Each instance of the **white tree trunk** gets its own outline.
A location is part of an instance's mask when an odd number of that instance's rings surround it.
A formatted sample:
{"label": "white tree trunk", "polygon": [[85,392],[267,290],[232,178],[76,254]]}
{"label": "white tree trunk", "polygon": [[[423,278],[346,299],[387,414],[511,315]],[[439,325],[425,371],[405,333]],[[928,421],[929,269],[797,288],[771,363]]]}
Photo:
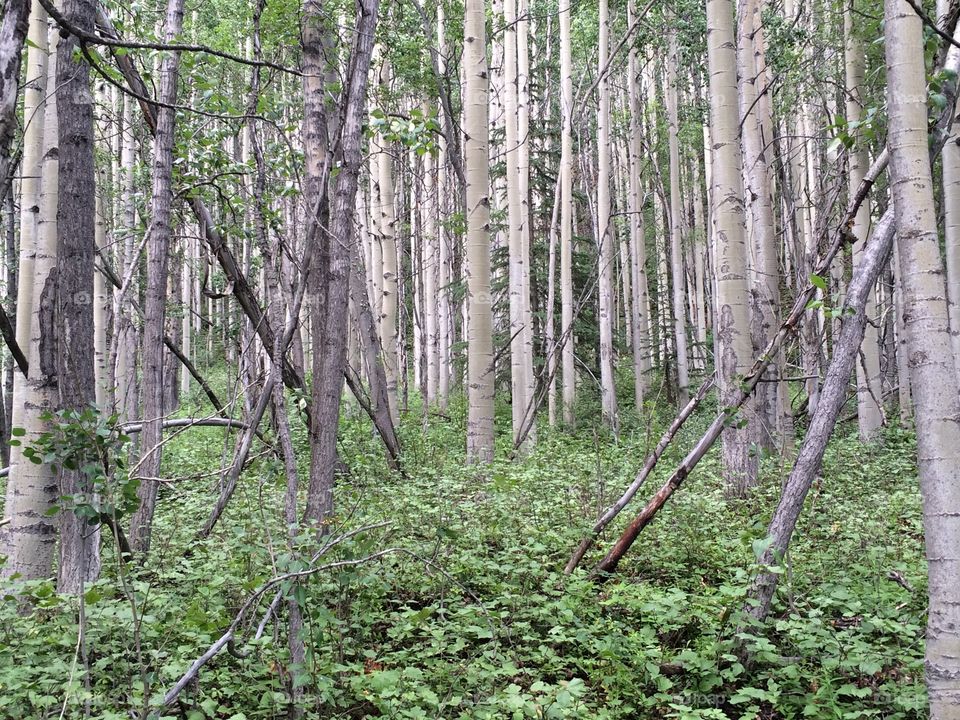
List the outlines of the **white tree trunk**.
{"label": "white tree trunk", "polygon": [[675,30],[670,33],[666,78],[669,159],[671,267],[673,284],[672,295],[673,334],[675,339],[677,375],[677,401],[682,408],[689,400],[689,367],[686,325],[686,289],[682,242],[682,203],[680,195],[680,159],[678,133],[677,46]]}
{"label": "white tree trunk", "polygon": [[[740,151],[733,5],[731,0],[707,0],[707,27],[712,153],[712,196],[715,234],[714,253],[717,291],[715,329],[718,353],[716,362],[722,404],[729,401],[737,394],[740,375],[748,368],[752,352],[749,331],[749,309],[746,277],[747,255]],[[756,480],[755,459],[751,459],[750,446],[752,435],[749,423],[739,427],[732,421],[723,431],[723,457],[725,481],[731,494],[742,495]]]}
{"label": "white tree trunk", "polygon": [[466,0],[464,10],[464,38],[463,67],[465,76],[464,99],[465,159],[466,170],[467,264],[468,339],[467,378],[468,413],[467,430],[467,460],[472,463],[486,463],[492,461],[494,448],[494,379],[492,337],[492,301],[490,285],[490,228],[488,134],[488,71],[486,55],[485,5],[483,0]]}
{"label": "white tree trunk", "polygon": [[561,316],[559,350],[561,354],[562,388],[562,417],[565,424],[570,425],[574,424],[574,411],[576,380],[573,327],[574,314],[572,270],[573,232],[573,157],[572,134],[573,104],[571,21],[571,3],[562,3],[559,12],[562,132],[561,141],[560,180],[561,187],[560,198],[561,207],[560,220],[560,276]]}
{"label": "white tree trunk", "polygon": [[[856,364],[859,438],[865,442],[872,440],[884,420],[879,403],[881,397],[878,329],[873,323],[878,319],[875,296],[872,291],[867,298],[865,310],[867,318],[871,321],[866,324],[860,359]],[[865,57],[862,44],[854,32],[852,0],[846,0],[844,13],[846,96],[846,120],[848,124],[860,121],[862,116],[862,97],[865,68]],[[851,193],[855,192],[862,181],[869,163],[866,142],[858,137],[857,144],[850,150],[848,186]],[[855,272],[864,250],[864,246],[870,231],[870,208],[869,199],[865,199],[858,211],[852,232],[858,239],[853,248],[853,267]]]}
{"label": "white tree trunk", "polygon": [[940,254],[931,165],[929,161],[922,21],[905,0],[885,0],[885,42],[888,86],[889,134],[891,192],[895,208],[902,287],[904,326],[915,405],[920,483],[923,499],[929,604],[926,639],[925,670],[932,720],[954,720],[960,717],[960,394],[950,335],[947,304],[944,294],[944,270]]}
{"label": "white tree trunk", "polygon": [[613,274],[614,268],[614,228],[611,215],[610,188],[610,90],[609,75],[605,73],[609,52],[609,31],[610,27],[608,0],[599,0],[598,73],[604,73],[599,83],[599,107],[597,119],[598,173],[597,182],[597,236],[599,248],[599,316],[601,395],[602,412],[605,425],[616,433],[618,423],[614,366],[613,321],[615,315]]}
{"label": "white tree trunk", "polygon": [[[48,430],[48,424],[41,416],[54,411],[57,401],[55,332],[53,312],[56,288],[58,180],[58,131],[56,94],[52,93],[47,99],[42,131],[43,150],[36,243],[31,275],[20,274],[21,287],[26,286],[31,292],[28,340],[23,347],[28,356],[29,376],[25,379],[18,373],[15,377],[13,426],[23,428],[20,445],[11,448],[11,463],[4,514],[10,521],[0,532],[3,543],[0,552],[9,559],[0,569],[6,578],[16,574],[24,581],[49,577],[52,571],[56,539],[56,522],[45,513],[57,502],[58,491],[56,474],[51,464],[35,464],[24,457],[23,449],[34,444],[40,435]],[[48,87],[55,87],[58,29],[52,28],[49,37],[51,50],[46,67]]]}

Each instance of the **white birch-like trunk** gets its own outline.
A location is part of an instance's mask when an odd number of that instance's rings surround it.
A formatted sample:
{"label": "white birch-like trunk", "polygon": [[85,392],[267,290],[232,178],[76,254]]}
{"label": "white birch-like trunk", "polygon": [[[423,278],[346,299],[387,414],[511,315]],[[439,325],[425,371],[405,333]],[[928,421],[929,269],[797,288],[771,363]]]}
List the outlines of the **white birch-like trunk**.
{"label": "white birch-like trunk", "polygon": [[467,424],[467,461],[476,464],[491,462],[494,450],[494,380],[492,334],[492,299],[490,285],[490,238],[488,90],[488,71],[486,53],[485,4],[483,0],[466,0],[464,8],[464,35],[463,68],[465,77],[464,108],[467,240],[467,339],[468,343],[467,374],[468,417]]}
{"label": "white birch-like trunk", "polygon": [[[53,311],[56,289],[58,178],[58,131],[56,93],[47,98],[41,137],[43,144],[37,232],[30,276],[24,275],[21,267],[20,283],[31,291],[30,306],[33,310],[28,318],[29,333],[24,348],[29,364],[28,378],[15,374],[13,427],[23,428],[24,433],[19,439],[20,445],[11,447],[11,461],[4,514],[10,522],[0,530],[0,553],[9,559],[0,569],[5,577],[16,575],[23,580],[48,578],[52,571],[56,540],[56,521],[46,513],[56,502],[59,494],[56,474],[51,464],[35,464],[24,457],[23,450],[35,443],[39,436],[48,430],[48,424],[41,416],[54,411],[58,397],[56,378],[56,355]],[[49,37],[51,50],[46,67],[48,87],[55,87],[57,28],[52,28]]]}
{"label": "white birch-like trunk", "polygon": [[570,425],[574,424],[574,410],[576,383],[573,326],[574,317],[572,267],[573,236],[572,232],[573,214],[573,151],[572,138],[573,98],[571,22],[571,4],[562,2],[559,12],[562,133],[561,137],[560,186],[560,278],[561,312],[560,336],[558,341],[561,358],[562,392],[562,417],[565,424]]}
{"label": "white birch-like trunk", "polygon": [[950,336],[947,303],[944,294],[944,269],[940,253],[927,127],[923,30],[922,21],[905,0],[885,0],[885,43],[888,87],[890,174],[896,220],[907,353],[914,396],[919,478],[923,500],[925,548],[928,567],[928,612],[925,658],[925,672],[932,720],[955,720],[960,717],[960,392]]}
{"label": "white birch-like trunk", "polygon": [[686,325],[686,289],[682,242],[682,203],[680,195],[680,159],[678,133],[677,49],[676,34],[674,30],[669,36],[669,49],[667,61],[666,84],[668,127],[670,201],[670,226],[671,266],[673,285],[672,294],[673,333],[675,338],[677,379],[677,403],[682,408],[689,400],[689,367]]}
{"label": "white birch-like trunk", "polygon": [[[752,353],[749,331],[749,310],[746,273],[747,262],[745,220],[741,169],[742,159],[739,141],[739,115],[737,105],[737,82],[733,3],[729,0],[707,0],[707,33],[712,154],[712,196],[715,234],[714,250],[716,283],[716,306],[717,366],[721,403],[729,403],[739,390],[739,377],[748,368]],[[722,434],[724,475],[729,494],[742,495],[756,480],[755,460],[750,454],[751,432],[750,424],[731,421]]]}
{"label": "white birch-like trunk", "polygon": [[[872,440],[884,420],[879,403],[882,393],[880,385],[879,339],[877,327],[873,323],[878,319],[875,294],[871,292],[867,297],[865,312],[869,321],[866,326],[859,359],[856,364],[857,398],[859,437],[864,442]],[[846,120],[848,124],[859,123],[862,117],[862,97],[865,69],[864,49],[854,30],[852,0],[847,0],[844,10],[845,63],[846,87]],[[852,194],[860,186],[869,164],[867,147],[865,139],[857,138],[856,144],[849,152],[848,186]],[[853,247],[853,268],[855,273],[863,253],[865,244],[871,230],[870,203],[867,197],[860,207],[851,231],[858,240]]]}
{"label": "white birch-like trunk", "polygon": [[606,426],[616,432],[618,423],[614,365],[613,326],[614,310],[613,256],[614,230],[611,214],[610,187],[610,86],[609,75],[605,73],[609,50],[609,13],[608,0],[599,1],[598,73],[604,73],[599,83],[599,105],[597,123],[598,173],[597,182],[597,235],[599,255],[599,312],[601,401],[603,418]]}

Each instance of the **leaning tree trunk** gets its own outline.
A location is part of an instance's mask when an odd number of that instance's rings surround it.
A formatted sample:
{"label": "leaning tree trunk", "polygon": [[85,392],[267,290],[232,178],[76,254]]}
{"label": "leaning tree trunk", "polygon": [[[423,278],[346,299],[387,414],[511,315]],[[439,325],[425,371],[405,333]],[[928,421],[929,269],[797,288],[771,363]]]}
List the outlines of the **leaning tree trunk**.
{"label": "leaning tree trunk", "polygon": [[[161,61],[159,98],[162,104],[157,111],[157,123],[153,149],[153,182],[150,206],[150,228],[146,243],[147,255],[147,278],[143,335],[143,411],[144,427],[141,438],[142,452],[136,472],[143,480],[138,490],[141,506],[133,517],[131,527],[132,544],[136,551],[145,552],[149,551],[151,527],[159,485],[155,479],[159,474],[162,455],[161,423],[164,410],[164,336],[168,259],[171,231],[171,207],[173,198],[171,185],[175,127],[175,110],[171,107],[176,100],[179,69],[179,52],[168,52]],[[164,29],[164,42],[173,43],[181,31],[183,16],[183,0],[168,0]]]}
{"label": "leaning tree trunk", "polygon": [[[864,335],[867,320],[865,311],[869,297],[894,246],[895,232],[894,211],[891,207],[881,218],[870,241],[866,243],[847,292],[840,334],[821,391],[821,401],[813,415],[806,437],[782,492],[780,501],[768,528],[769,546],[760,559],[761,564],[772,565],[786,552],[806,496],[819,470],[826,446],[847,396],[847,387]],[[777,573],[762,573],[755,580],[750,593],[752,601],[746,611],[755,618],[763,618],[767,615],[778,581]],[[939,116],[930,152],[933,157],[943,147],[945,136],[943,128],[948,127],[951,113],[947,111]],[[882,166],[876,160],[868,175],[869,181],[861,184],[853,200],[865,198],[864,187],[872,185]],[[948,58],[948,68],[955,71],[960,65],[960,53],[953,52]],[[945,94],[955,100],[956,84],[945,84]],[[844,220],[852,220],[860,206],[851,206]],[[921,128],[926,128],[926,115]],[[921,148],[927,148],[926,139]]]}
{"label": "leaning tree trunk", "polygon": [[[917,90],[925,85],[923,22],[905,0],[885,0],[885,43],[888,86],[890,170],[890,184],[895,210],[902,286],[904,324],[914,406],[918,452],[918,466],[923,506],[929,601],[926,638],[925,671],[932,720],[954,720],[960,717],[960,393],[950,337],[947,304],[944,295],[944,270],[940,254],[931,165],[928,149],[926,94]],[[946,104],[953,109],[955,96]]]}
{"label": "leaning tree trunk", "polygon": [[[717,294],[715,328],[717,339],[717,365],[721,405],[729,405],[739,390],[740,377],[747,368],[751,352],[746,271],[747,261],[739,131],[733,6],[731,0],[707,0],[707,21],[708,61],[710,76],[710,109],[712,148],[712,195],[714,218],[714,251]],[[730,495],[741,495],[756,482],[756,459],[751,457],[752,422],[739,423],[732,419],[723,432],[723,461],[725,481]]]}

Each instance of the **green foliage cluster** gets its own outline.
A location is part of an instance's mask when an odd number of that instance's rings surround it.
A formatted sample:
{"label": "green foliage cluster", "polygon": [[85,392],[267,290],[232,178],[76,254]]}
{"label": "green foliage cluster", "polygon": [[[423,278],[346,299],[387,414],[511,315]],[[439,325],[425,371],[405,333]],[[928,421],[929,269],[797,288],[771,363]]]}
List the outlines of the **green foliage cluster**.
{"label": "green foliage cluster", "polygon": [[[305,717],[322,718],[919,718],[925,715],[922,668],[925,597],[921,517],[910,433],[890,430],[877,446],[861,447],[852,435],[834,440],[787,560],[771,622],[739,633],[739,612],[763,547],[766,522],[789,464],[778,458],[764,458],[764,482],[749,499],[732,504],[724,500],[717,456],[712,454],[636,544],[616,577],[600,584],[561,574],[567,556],[600,509],[632,478],[672,410],[656,402],[645,408],[653,423],[627,422],[617,442],[585,423],[579,432],[542,430],[535,453],[518,463],[498,462],[482,477],[462,462],[464,406],[456,401],[445,416],[431,415],[426,427],[414,407],[401,426],[408,477],[390,475],[364,418],[349,403],[343,416],[340,453],[352,471],[338,482],[338,530],[390,521],[337,547],[323,561],[359,559],[384,548],[401,548],[368,563],[319,574],[288,588],[305,608],[306,665],[290,667],[283,606],[260,639],[251,640],[269,598],[238,635],[244,653],[217,655],[177,704],[152,718],[286,718],[290,685],[303,685]],[[104,557],[104,576],[82,596],[84,637],[78,638],[78,599],[56,595],[50,582],[6,585],[0,611],[0,718],[125,718],[151,705],[224,630],[249,594],[276,574],[300,567],[316,540],[301,537],[295,558],[279,531],[285,481],[279,463],[264,456],[251,467],[223,521],[207,541],[194,538],[218,490],[217,479],[202,476],[216,466],[225,447],[222,429],[202,428],[178,436],[169,443],[163,474],[185,479],[163,486],[151,558],[142,566]],[[293,423],[302,469],[309,456],[301,423]],[[660,482],[681,451],[672,448],[647,492]],[[735,649],[739,642],[752,652],[752,665],[745,667]],[[703,421],[694,420],[680,436],[688,444]],[[498,420],[509,425],[509,410],[501,406]]]}

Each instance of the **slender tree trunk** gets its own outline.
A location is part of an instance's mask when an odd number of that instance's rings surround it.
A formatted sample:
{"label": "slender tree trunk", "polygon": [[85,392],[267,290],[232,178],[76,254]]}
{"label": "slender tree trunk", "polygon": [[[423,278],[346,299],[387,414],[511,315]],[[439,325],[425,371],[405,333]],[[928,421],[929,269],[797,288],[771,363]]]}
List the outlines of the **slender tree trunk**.
{"label": "slender tree trunk", "polygon": [[483,0],[466,0],[464,8],[464,40],[463,63],[465,76],[464,101],[464,117],[466,170],[468,343],[467,376],[468,417],[467,428],[467,460],[473,463],[487,463],[493,459],[494,443],[494,376],[492,342],[492,298],[490,284],[490,225],[488,136],[488,73],[486,55],[485,9]]}
{"label": "slender tree trunk", "polygon": [[610,92],[609,75],[605,73],[609,52],[609,31],[610,27],[608,0],[599,0],[598,73],[603,73],[599,83],[599,106],[597,124],[598,167],[597,188],[597,236],[599,255],[599,315],[601,394],[602,413],[605,425],[616,433],[618,427],[617,404],[614,367],[613,322],[615,313],[613,276],[614,268],[614,228],[611,215],[610,188]]}
{"label": "slender tree trunk", "polygon": [[565,424],[572,426],[574,422],[574,410],[576,383],[573,324],[574,316],[572,266],[573,238],[572,228],[573,216],[573,160],[572,125],[574,105],[572,71],[571,12],[571,3],[562,3],[559,10],[561,95],[562,128],[560,170],[560,283],[561,305],[560,345],[562,376],[562,416]]}
{"label": "slender tree trunk", "polygon": [[[142,452],[136,473],[145,479],[138,490],[141,506],[133,517],[131,527],[132,545],[136,551],[147,552],[150,546],[150,535],[159,484],[154,480],[159,474],[162,455],[161,423],[164,412],[164,345],[168,259],[171,233],[172,177],[175,124],[175,110],[162,106],[157,110],[157,123],[153,149],[153,180],[150,207],[150,224],[147,241],[147,277],[143,339],[144,428],[141,436]],[[176,99],[179,70],[179,53],[169,52],[161,60],[159,97],[162,103],[173,105]],[[164,25],[164,42],[173,43],[180,33],[183,19],[183,0],[168,0]]]}
{"label": "slender tree trunk", "polygon": [[[48,32],[47,15],[38,0],[33,0],[30,13],[24,92],[24,110],[25,126],[22,139],[23,149],[21,161],[20,202],[20,246],[19,279],[17,298],[17,341],[20,347],[26,351],[31,339],[31,317],[33,313],[33,267],[37,233],[40,198],[41,163],[44,150],[45,110],[46,105]],[[19,60],[20,52],[18,47],[14,56]]]}
{"label": "slender tree trunk", "polygon": [[[945,145],[942,157],[942,168],[946,279],[950,318],[950,327],[954,360],[958,367],[958,377],[960,377],[960,145],[957,145],[957,131],[953,130],[953,140]],[[950,11],[950,0],[937,0],[937,10],[938,22],[942,24]]]}
{"label": "slender tree trunk", "polygon": [[[919,477],[923,501],[929,603],[926,638],[925,671],[932,720],[953,720],[960,717],[960,511],[960,392],[950,336],[947,304],[944,294],[944,270],[940,253],[927,127],[927,97],[921,90],[925,85],[923,21],[905,0],[885,0],[884,26],[888,88],[890,169],[890,186],[895,208],[906,340],[917,431]],[[949,52],[956,57],[958,48],[952,47]]]}
{"label": "slender tree trunk", "polygon": [[[867,294],[865,312],[870,322],[866,325],[860,358],[856,365],[859,437],[864,442],[871,441],[884,420],[879,402],[881,396],[880,379],[879,340],[877,328],[873,323],[877,320],[875,294],[872,290]],[[844,7],[845,62],[846,88],[846,120],[848,124],[859,123],[862,117],[862,98],[865,69],[864,47],[854,31],[852,0],[847,0]],[[865,139],[857,138],[857,144],[850,150],[848,186],[852,195],[858,188],[869,164]],[[867,199],[859,209],[852,231],[858,239],[853,248],[853,266],[855,271],[860,260],[870,228],[870,205]]]}
{"label": "slender tree trunk", "polygon": [[[718,346],[717,365],[721,403],[729,405],[739,390],[739,378],[747,367],[751,353],[748,297],[745,273],[747,261],[739,133],[733,3],[729,0],[707,0],[707,29],[713,174],[711,191],[714,206],[715,239],[714,248],[717,291],[715,330]],[[751,426],[731,420],[723,432],[723,460],[725,481],[730,495],[742,495],[756,482],[756,459],[751,456],[750,446],[753,435]]]}
{"label": "slender tree trunk", "polygon": [[[779,279],[770,173],[766,153],[768,144],[763,129],[771,124],[761,113],[766,107],[758,94],[765,90],[759,71],[764,62],[756,40],[760,27],[760,13],[759,0],[738,0],[737,57],[739,81],[739,99],[742,122],[741,141],[744,165],[744,189],[747,200],[748,248],[750,264],[751,334],[753,352],[757,352],[765,346],[779,325]],[[757,441],[765,448],[772,449],[778,445],[779,426],[777,368],[775,363],[769,368],[767,380],[758,387],[753,403]]]}
{"label": "slender tree trunk", "polygon": [[666,79],[670,186],[670,234],[673,289],[672,298],[673,331],[676,348],[677,380],[677,402],[682,407],[689,401],[689,367],[686,325],[686,295],[682,240],[682,203],[680,195],[680,159],[678,133],[677,47],[676,32],[670,32]]}

